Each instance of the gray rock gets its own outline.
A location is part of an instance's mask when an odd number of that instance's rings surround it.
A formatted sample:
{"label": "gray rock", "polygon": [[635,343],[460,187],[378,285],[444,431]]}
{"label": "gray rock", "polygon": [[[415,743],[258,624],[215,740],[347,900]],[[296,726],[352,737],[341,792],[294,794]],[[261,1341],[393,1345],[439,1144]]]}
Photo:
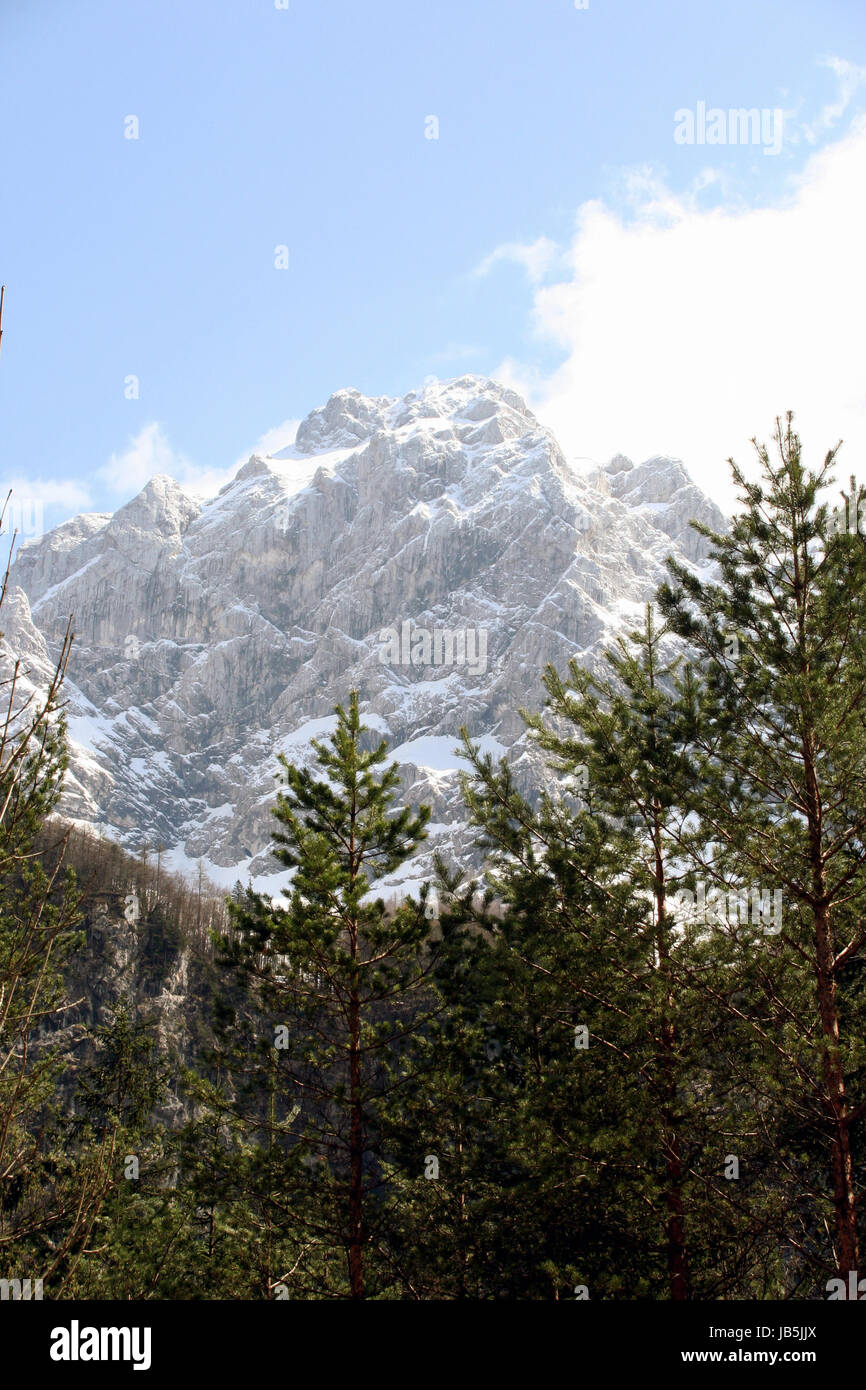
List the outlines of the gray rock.
{"label": "gray rock", "polygon": [[[433,848],[469,864],[472,838],[463,821],[454,749],[461,724],[493,752],[508,752],[528,787],[535,773],[517,710],[541,706],[543,666],[577,660],[595,667],[616,632],[637,622],[672,552],[696,565],[706,564],[706,544],[687,525],[693,515],[721,529],[724,520],[676,459],[653,458],[636,466],[619,456],[593,476],[578,475],[517,394],[495,382],[470,375],[392,400],[341,390],[301,424],[295,446],[265,458],[254,455],[216,499],[200,507],[173,480],[159,476],[114,516],[80,516],[23,549],[13,571],[15,612],[4,647],[28,653],[36,683],[56,651],[71,612],[76,634],[67,690],[73,758],[65,805],[68,815],[95,824],[132,849],[165,844],[164,864],[181,868],[202,857],[209,876],[227,885],[249,875],[270,888],[284,882],[269,854],[278,752],[300,762],[311,759],[310,740],[331,728],[333,707],[355,686],[374,734],[388,738],[410,798],[433,806],[431,837],[408,868],[381,886],[383,892],[405,891],[429,873]],[[386,664],[383,630],[396,629],[400,658],[404,622],[418,657],[407,664]],[[459,653],[460,632],[466,642],[486,643],[486,664],[444,660]]]}

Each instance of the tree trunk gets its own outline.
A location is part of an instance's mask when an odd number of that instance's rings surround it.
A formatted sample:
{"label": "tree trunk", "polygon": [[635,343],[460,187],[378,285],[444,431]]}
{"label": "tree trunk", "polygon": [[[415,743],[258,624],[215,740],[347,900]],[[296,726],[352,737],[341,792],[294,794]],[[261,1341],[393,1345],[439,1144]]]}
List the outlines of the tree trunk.
{"label": "tree trunk", "polygon": [[350,1029],[350,1172],[349,1195],[349,1278],[352,1299],[363,1299],[364,1293],[362,1243],[363,1235],[363,1130],[361,1088],[360,1043],[360,1013],[357,991],[353,990],[349,1011]]}
{"label": "tree trunk", "polygon": [[822,850],[823,820],[821,797],[817,777],[812,736],[809,730],[803,740],[803,753],[806,784],[806,800],[814,909],[816,987],[821,1029],[824,1041],[823,1073],[824,1083],[823,1103],[830,1122],[831,1163],[837,1249],[836,1253],[839,1276],[846,1278],[850,1271],[858,1271],[857,1209],[850,1139],[850,1116],[841,1056],[831,916],[826,899],[826,877]]}
{"label": "tree trunk", "polygon": [[859,1268],[856,1199],[850,1136],[850,1113],[839,1047],[839,1027],[835,977],[833,973],[833,954],[829,915],[826,909],[819,909],[815,915],[815,928],[817,959],[817,989],[821,1026],[825,1044],[823,1067],[825,1094],[824,1100],[831,1124],[832,1173],[839,1276],[843,1278]]}
{"label": "tree trunk", "polygon": [[664,1138],[666,1167],[668,1220],[667,1225],[667,1259],[671,1297],[676,1301],[687,1300],[690,1294],[685,1235],[685,1221],[682,1194],[683,1170],[678,1136],[673,1128],[668,1128]]}
{"label": "tree trunk", "polygon": [[[662,971],[667,981],[666,1014],[661,1027],[663,1103],[662,1111],[663,1147],[665,1160],[667,1220],[667,1258],[670,1292],[674,1302],[690,1298],[683,1198],[682,1194],[683,1172],[679,1139],[675,1119],[676,1083],[675,1066],[676,1028],[674,1020],[675,999],[671,990],[665,861],[662,846],[662,815],[658,800],[654,798],[652,807],[656,917],[657,921],[656,968]],[[650,686],[656,688],[650,646]]]}

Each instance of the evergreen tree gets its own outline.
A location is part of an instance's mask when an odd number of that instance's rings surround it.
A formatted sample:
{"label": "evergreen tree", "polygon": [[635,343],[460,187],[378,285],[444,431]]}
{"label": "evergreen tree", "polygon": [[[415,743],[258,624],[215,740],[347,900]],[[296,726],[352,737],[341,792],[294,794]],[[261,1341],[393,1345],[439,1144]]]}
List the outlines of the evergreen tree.
{"label": "evergreen tree", "polygon": [[[562,1297],[575,1284],[608,1296],[717,1297],[773,1293],[780,1283],[775,1207],[760,1189],[753,1167],[737,1184],[724,1178],[732,1133],[754,1126],[754,1109],[724,1003],[734,984],[719,949],[683,922],[678,903],[684,885],[694,885],[690,794],[697,690],[690,671],[647,609],[644,626],[607,654],[610,677],[594,676],[572,662],[564,679],[548,667],[545,714],[524,715],[557,784],[532,807],[517,792],[506,763],[497,768],[463,737],[475,776],[463,784],[471,818],[494,853],[487,867],[488,893],[447,891],[436,983],[442,1006],[435,1033],[417,1040],[424,1090],[403,1099],[405,1131],[416,1144],[420,1134],[440,1157],[440,1181],[415,1196],[414,1240],[448,1296],[466,1296],[467,1249],[473,1296]],[[424,1269],[413,1271],[414,1285],[424,1288]]]}
{"label": "evergreen tree", "polygon": [[542,796],[535,810],[516,790],[510,769],[479,753],[464,733],[465,750],[476,775],[463,781],[470,815],[492,852],[486,871],[487,892],[447,890],[437,985],[445,1006],[431,1074],[434,1091],[423,1132],[448,1153],[438,1192],[428,1194],[428,1205],[459,1197],[462,1224],[451,1221],[451,1246],[471,1236],[474,1297],[649,1297],[659,1285],[651,1202],[653,1150],[648,1135],[641,1077],[652,1051],[633,1004],[646,982],[647,904],[624,878],[616,846],[573,785]]}
{"label": "evergreen tree", "polygon": [[427,891],[391,910],[369,894],[372,882],[401,865],[423,840],[430,809],[395,808],[399,770],[386,764],[386,742],[367,749],[355,691],[347,710],[336,708],[337,725],[328,743],[313,742],[318,767],[311,771],[282,760],[282,787],[273,812],[279,824],[273,854],[293,874],[284,905],[252,890],[229,904],[234,931],[223,939],[224,959],[248,990],[259,1020],[257,1038],[247,1032],[254,1014],[227,997],[210,1105],[236,1133],[232,1161],[244,1167],[267,1244],[270,1220],[296,1236],[290,1266],[271,1267],[268,1285],[355,1299],[386,1293],[398,1279],[382,1241],[387,1194],[379,1133],[379,1110],[387,1091],[405,1081],[399,1064],[409,1037],[423,1025],[426,982],[434,954],[428,945]]}
{"label": "evergreen tree", "polygon": [[412,1083],[393,1088],[381,1115],[386,1174],[392,1199],[388,1209],[388,1250],[399,1274],[404,1297],[418,1299],[487,1299],[501,1296],[518,1281],[524,1290],[531,1278],[536,1250],[517,1246],[526,1229],[517,1216],[522,1193],[536,1176],[509,1151],[511,1108],[515,1095],[501,1017],[490,1022],[496,992],[490,987],[496,973],[485,916],[473,904],[471,891],[459,895],[452,880],[450,902],[437,923],[437,963],[432,987],[430,1019],[412,1038],[404,1065]]}
{"label": "evergreen tree", "polygon": [[593,789],[593,807],[618,853],[619,862],[630,883],[650,903],[651,931],[644,933],[645,961],[642,991],[632,1007],[644,1011],[649,1034],[657,1039],[657,1054],[643,1075],[653,1097],[659,1147],[665,1169],[666,1246],[671,1295],[675,1300],[689,1297],[689,1271],[684,1202],[685,1166],[682,1141],[683,1067],[692,1040],[684,1036],[684,998],[675,994],[673,964],[677,944],[670,898],[676,887],[675,873],[676,843],[682,832],[683,813],[678,791],[688,773],[678,741],[674,684],[677,661],[665,661],[651,606],[647,606],[643,631],[635,631],[607,655],[614,680],[600,681],[571,661],[566,682],[550,667],[545,674],[549,710],[555,721],[530,715],[529,726],[557,770],[574,778],[578,767]]}
{"label": "evergreen tree", "polygon": [[[700,715],[697,684],[679,644],[657,627],[652,607],[647,607],[643,626],[606,653],[609,676],[596,676],[571,661],[565,680],[549,667],[544,677],[548,698],[546,714],[527,716],[531,729],[557,773],[573,780],[579,772],[591,790],[591,810],[625,880],[649,910],[635,943],[641,960],[630,1010],[649,1051],[639,1075],[646,1134],[654,1136],[658,1185],[649,1198],[663,1232],[669,1292],[673,1299],[726,1296],[732,1288],[766,1294],[777,1275],[770,1207],[742,1201],[752,1176],[734,1185],[725,1178],[731,1130],[753,1122],[752,1098],[738,1079],[739,1060],[731,1049],[724,999],[731,980],[717,948],[684,919],[680,901],[694,889],[693,786],[699,777],[693,740]],[[623,933],[634,931],[625,919],[609,936],[608,950],[624,951]]]}
{"label": "evergreen tree", "polygon": [[660,592],[660,604],[675,630],[702,655],[705,672],[694,736],[695,768],[693,806],[704,850],[698,866],[727,899],[727,953],[739,994],[728,993],[724,1002],[740,1036],[749,1036],[748,1082],[759,1100],[760,1132],[775,1129],[780,1146],[773,1181],[784,1192],[788,1218],[785,1258],[790,1287],[807,1289],[820,1272],[847,1277],[859,1264],[858,1202],[863,1175],[861,1154],[866,1088],[862,968],[866,895],[866,550],[855,526],[844,530],[832,519],[819,493],[831,480],[835,448],[815,472],[805,467],[790,413],[775,429],[776,461],[756,442],[761,479],[753,483],[731,462],[742,505],[727,535],[700,526],[719,568],[719,582],[703,581],[685,566],[670,562],[672,581]]}

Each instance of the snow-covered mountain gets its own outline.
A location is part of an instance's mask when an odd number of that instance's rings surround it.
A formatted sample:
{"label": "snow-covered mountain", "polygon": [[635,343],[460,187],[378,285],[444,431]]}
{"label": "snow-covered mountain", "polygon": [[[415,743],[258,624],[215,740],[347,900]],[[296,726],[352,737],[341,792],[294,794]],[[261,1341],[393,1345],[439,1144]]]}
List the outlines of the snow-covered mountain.
{"label": "snow-covered mountain", "polygon": [[95,824],[131,848],[164,846],[163,864],[180,868],[201,859],[209,876],[228,885],[249,875],[270,888],[284,881],[268,856],[277,754],[309,757],[309,740],[333,728],[332,708],[358,687],[366,724],[387,737],[411,800],[433,805],[430,839],[399,881],[404,888],[428,874],[432,849],[463,860],[470,842],[461,814],[455,744],[462,723],[492,752],[508,751],[528,780],[530,759],[518,710],[542,703],[541,672],[549,660],[562,668],[571,656],[595,666],[615,631],[638,620],[671,552],[700,566],[705,554],[690,517],[721,527],[724,519],[675,459],[656,457],[635,466],[620,455],[590,475],[579,475],[516,393],[491,380],[466,376],[394,400],[343,389],[301,423],[295,445],[267,458],[254,455],[214,500],[202,507],[168,477],[158,476],[114,515],[81,515],[20,550],[3,619],[6,651],[23,654],[34,682],[45,675],[72,612],[76,637],[66,689],[73,757],[65,803],[67,815]]}

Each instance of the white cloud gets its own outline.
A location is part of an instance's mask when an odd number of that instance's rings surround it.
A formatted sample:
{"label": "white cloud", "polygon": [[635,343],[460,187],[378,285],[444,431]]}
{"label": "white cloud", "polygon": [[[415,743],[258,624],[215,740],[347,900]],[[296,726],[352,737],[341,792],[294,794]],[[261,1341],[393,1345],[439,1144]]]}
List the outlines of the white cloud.
{"label": "white cloud", "polygon": [[[20,476],[0,478],[0,533],[5,539],[16,533],[19,541],[25,542],[39,538],[51,527],[88,508],[91,500],[88,490],[75,480],[65,479],[26,478]],[[2,557],[2,565],[7,557],[4,550]]]}
{"label": "white cloud", "polygon": [[563,364],[548,374],[509,358],[493,373],[523,392],[569,454],[604,461],[619,451],[638,461],[658,452],[680,456],[703,487],[728,508],[732,501],[727,456],[747,466],[752,458],[751,436],[769,440],[776,415],[793,408],[808,460],[815,462],[842,436],[846,443],[839,460],[839,474],[866,476],[866,377],[863,342],[866,294],[862,247],[866,222],[866,119],[858,117],[844,137],[812,154],[778,205],[756,209],[737,202],[707,210],[691,192],[677,195],[643,170],[635,184],[632,208],[623,214],[596,200],[579,208],[573,240],[562,252],[569,272],[556,283],[541,285],[534,274],[540,237],[521,258],[511,245],[496,249],[483,264],[522,259],[534,283],[532,324],[535,335],[565,352]]}
{"label": "white cloud", "polygon": [[117,500],[133,498],[156,474],[166,474],[179,483],[186,492],[200,501],[210,500],[232,479],[253,453],[264,455],[272,454],[294,442],[299,420],[289,419],[262,434],[255,444],[226,468],[198,465],[172,445],[159,422],[149,422],[130,440],[124,450],[112,454],[107,464],[96,470],[96,476]]}
{"label": "white cloud", "polygon": [[498,263],[511,262],[521,265],[532,283],[538,283],[558,265],[562,253],[556,243],[543,235],[530,244],[511,242],[498,246],[475,267],[473,274],[478,277],[485,277]]}
{"label": "white cloud", "polygon": [[266,457],[271,456],[294,444],[300,419],[287,419],[280,424],[268,430],[260,436],[256,443],[237,460],[234,466],[235,471],[246,462],[253,453]]}
{"label": "white cloud", "polygon": [[8,493],[12,489],[10,506],[40,503],[44,508],[55,507],[65,509],[70,513],[81,511],[90,504],[90,495],[87,489],[75,480],[67,479],[34,479],[19,477],[0,479],[0,508],[5,501]]}
{"label": "white cloud", "polygon": [[187,459],[173,449],[157,421],[144,426],[121,453],[113,453],[107,464],[97,470],[97,475],[112,493],[134,495],[143,488],[154,475],[163,473],[176,478],[178,473],[186,467]]}
{"label": "white cloud", "polygon": [[202,500],[212,497],[235,475],[237,465],[224,469],[196,465],[172,446],[158,422],[152,422],[144,426],[121,453],[112,455],[107,464],[97,470],[97,476],[114,495],[132,498],[157,474],[166,474],[173,478],[191,495]]}
{"label": "white cloud", "polygon": [[176,480],[187,493],[201,501],[212,499],[235,475],[253,453],[268,456],[293,443],[296,436],[299,419],[289,419],[263,433],[253,446],[225,468],[198,465],[172,446],[160,424],[152,422],[144,426],[123,451],[112,455],[108,463],[97,471],[97,476],[115,496],[134,497],[155,474],[166,474]]}
{"label": "white cloud", "polygon": [[815,121],[802,123],[801,128],[807,140],[813,144],[836,125],[845,114],[861,86],[866,80],[866,69],[839,57],[831,56],[820,60],[821,66],[830,69],[836,77],[838,89],[836,99],[825,105]]}

